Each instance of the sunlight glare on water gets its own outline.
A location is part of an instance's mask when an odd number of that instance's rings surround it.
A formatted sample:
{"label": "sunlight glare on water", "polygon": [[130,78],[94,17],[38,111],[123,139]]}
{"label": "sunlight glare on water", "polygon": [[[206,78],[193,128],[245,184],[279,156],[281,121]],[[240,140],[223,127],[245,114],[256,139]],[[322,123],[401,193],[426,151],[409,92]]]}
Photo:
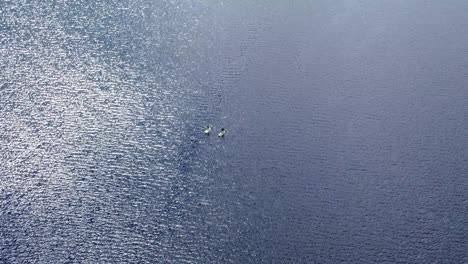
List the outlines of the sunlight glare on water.
{"label": "sunlight glare on water", "polygon": [[[468,5],[463,1],[444,2],[414,1],[317,1],[177,0],[73,1],[3,0],[0,5],[0,263],[433,263],[468,263],[467,245],[468,133],[468,77],[466,70],[468,63]],[[210,136],[202,134],[207,125],[214,126]],[[227,129],[224,139],[216,136],[222,127]]]}

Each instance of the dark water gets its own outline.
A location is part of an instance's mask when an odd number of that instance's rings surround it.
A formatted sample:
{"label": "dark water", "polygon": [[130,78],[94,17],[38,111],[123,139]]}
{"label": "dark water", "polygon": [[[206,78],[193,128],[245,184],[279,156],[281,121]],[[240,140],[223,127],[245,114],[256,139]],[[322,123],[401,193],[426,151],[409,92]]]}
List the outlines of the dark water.
{"label": "dark water", "polygon": [[[468,263],[468,1],[446,1],[304,1],[211,1],[151,1],[147,0],[67,1],[2,0],[0,6],[0,263],[456,263]],[[206,137],[201,133],[206,124],[228,128],[226,138]]]}

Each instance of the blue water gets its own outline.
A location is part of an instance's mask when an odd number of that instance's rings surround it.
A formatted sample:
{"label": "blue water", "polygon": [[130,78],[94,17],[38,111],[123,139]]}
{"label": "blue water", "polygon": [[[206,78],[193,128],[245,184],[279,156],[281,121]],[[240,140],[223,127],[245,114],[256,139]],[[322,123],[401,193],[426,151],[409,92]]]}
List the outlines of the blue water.
{"label": "blue water", "polygon": [[[230,1],[152,1],[144,0],[68,1],[2,0],[0,4],[0,263],[468,263],[468,15],[468,1],[446,1],[355,1]],[[210,123],[216,132],[207,138],[202,131]],[[223,140],[215,135],[223,127],[228,130]]]}

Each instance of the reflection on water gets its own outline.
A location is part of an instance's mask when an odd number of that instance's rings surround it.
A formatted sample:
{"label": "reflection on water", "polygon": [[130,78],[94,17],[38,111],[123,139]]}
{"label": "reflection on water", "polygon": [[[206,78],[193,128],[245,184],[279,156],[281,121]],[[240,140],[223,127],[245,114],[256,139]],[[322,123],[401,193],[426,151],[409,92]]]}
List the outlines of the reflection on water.
{"label": "reflection on water", "polygon": [[[466,54],[468,5],[458,0],[453,5],[372,1],[331,3],[327,1],[268,2],[264,1],[104,1],[97,3],[85,0],[40,2],[34,1],[4,1],[0,3],[0,262],[13,263],[109,262],[178,263],[333,263],[418,262],[466,263],[467,218],[467,125]],[[202,135],[207,124],[214,125],[212,136]],[[216,136],[222,126],[229,131],[222,140]]]}
{"label": "reflection on water", "polygon": [[[205,188],[208,183],[206,169],[200,160],[198,175],[192,178],[185,167],[190,166],[187,142],[192,127],[185,119],[191,112],[187,97],[197,92],[198,86],[187,87],[189,75],[179,68],[187,66],[182,58],[193,49],[191,45],[197,26],[197,5],[193,3],[95,3],[84,1],[44,3],[26,1],[3,3],[1,40],[3,62],[1,90],[2,162],[2,259],[7,262],[21,262],[26,261],[55,262],[60,260],[101,262],[128,261],[134,262],[164,259],[168,261],[186,260],[210,254],[209,250],[222,246],[223,236],[215,234],[211,239],[208,222],[218,223],[216,217],[222,219]],[[192,251],[201,251],[196,256]]]}

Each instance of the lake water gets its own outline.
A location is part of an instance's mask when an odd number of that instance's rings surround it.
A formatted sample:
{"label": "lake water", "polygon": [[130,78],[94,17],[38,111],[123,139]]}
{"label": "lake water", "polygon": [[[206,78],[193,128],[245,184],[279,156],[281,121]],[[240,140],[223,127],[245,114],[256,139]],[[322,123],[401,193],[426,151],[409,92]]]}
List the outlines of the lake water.
{"label": "lake water", "polygon": [[[316,1],[178,0],[72,1],[2,0],[0,10],[0,263],[468,263],[468,1],[392,1],[376,0]],[[203,129],[210,123],[215,129],[211,136],[203,136]],[[222,127],[228,129],[224,139],[215,136]]]}

